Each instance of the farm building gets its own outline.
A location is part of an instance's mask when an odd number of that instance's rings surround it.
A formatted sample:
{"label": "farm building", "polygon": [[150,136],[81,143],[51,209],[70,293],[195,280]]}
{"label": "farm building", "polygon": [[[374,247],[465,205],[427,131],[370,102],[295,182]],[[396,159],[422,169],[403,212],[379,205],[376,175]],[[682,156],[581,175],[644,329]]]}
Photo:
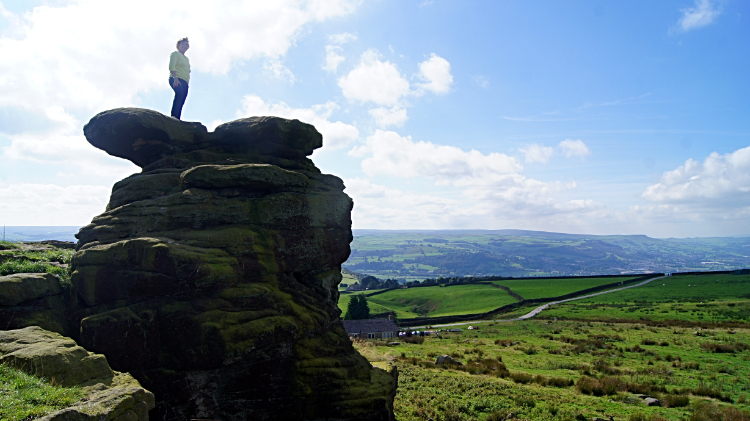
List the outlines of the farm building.
{"label": "farm building", "polygon": [[349,285],[346,289],[347,292],[362,291],[363,289],[361,285],[357,283],[358,284],[353,284]]}
{"label": "farm building", "polygon": [[343,323],[346,331],[349,336],[357,338],[370,339],[388,339],[398,337],[399,328],[392,320],[386,319],[365,319],[361,320],[344,320]]}

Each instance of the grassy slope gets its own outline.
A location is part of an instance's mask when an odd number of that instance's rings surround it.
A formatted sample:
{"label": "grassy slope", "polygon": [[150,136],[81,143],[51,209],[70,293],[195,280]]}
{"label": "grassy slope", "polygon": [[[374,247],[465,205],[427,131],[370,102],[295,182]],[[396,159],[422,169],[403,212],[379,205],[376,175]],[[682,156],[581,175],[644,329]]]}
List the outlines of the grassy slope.
{"label": "grassy slope", "polygon": [[688,276],[676,276],[658,280],[644,286],[556,306],[544,312],[543,317],[562,317],[597,320],[616,319],[683,320],[709,322],[720,322],[737,321],[750,322],[750,275],[692,275]]}
{"label": "grassy slope", "polygon": [[[528,321],[508,323],[483,324],[480,331],[465,331],[459,334],[444,334],[442,339],[426,338],[423,344],[403,343],[397,347],[387,347],[377,341],[356,345],[369,358],[378,352],[399,365],[399,387],[396,399],[396,415],[402,421],[434,419],[484,420],[494,411],[501,413],[515,412],[520,420],[565,420],[603,418],[613,415],[617,421],[628,420],[634,414],[657,414],[669,420],[688,420],[702,402],[723,407],[731,406],[742,411],[750,410],[750,350],[729,354],[713,354],[700,346],[706,342],[750,342],[750,329],[735,329],[731,335],[725,330],[703,330],[704,338],[692,335],[693,329],[675,328],[649,328],[636,324],[621,324]],[[502,359],[510,372],[578,380],[586,373],[596,377],[604,376],[605,370],[616,370],[620,374],[608,374],[624,381],[652,384],[689,397],[690,406],[678,408],[646,407],[641,400],[626,392],[600,397],[582,394],[575,386],[557,387],[515,383],[492,375],[470,374],[464,371],[435,368],[431,364],[441,354],[452,355],[464,364],[470,359]],[[702,384],[715,391],[730,396],[736,404],[728,405],[690,393]],[[589,347],[577,351],[565,338],[594,341],[605,344],[607,348]],[[507,346],[495,344],[496,340],[515,341],[517,345]],[[669,345],[642,345],[644,339]],[[645,352],[627,351],[638,344]]]}
{"label": "grassy slope", "polygon": [[585,289],[626,280],[631,278],[568,278],[564,279],[516,279],[497,281],[492,283],[505,286],[521,296],[525,299],[531,299],[561,296]]}
{"label": "grassy slope", "polygon": [[[341,316],[342,318],[346,312],[347,307],[352,295],[357,294],[370,293],[374,291],[365,291],[367,292],[341,293],[338,302],[338,306],[342,313]],[[382,306],[368,299],[368,305],[370,309],[370,314],[378,314],[392,311],[390,308]]]}
{"label": "grassy slope", "polygon": [[[460,285],[447,287],[424,287],[394,290],[367,298],[370,304],[371,312],[376,313],[375,308],[383,308],[387,311],[395,311],[399,318],[410,318],[422,316],[428,316],[432,317],[461,314],[486,312],[516,301],[503,290],[487,285]],[[343,295],[339,301],[339,306],[344,312],[349,298]]]}
{"label": "grassy slope", "polygon": [[66,388],[50,385],[46,379],[40,379],[0,363],[0,420],[7,421],[19,421],[37,418],[66,407],[82,398],[83,392],[77,388]]}

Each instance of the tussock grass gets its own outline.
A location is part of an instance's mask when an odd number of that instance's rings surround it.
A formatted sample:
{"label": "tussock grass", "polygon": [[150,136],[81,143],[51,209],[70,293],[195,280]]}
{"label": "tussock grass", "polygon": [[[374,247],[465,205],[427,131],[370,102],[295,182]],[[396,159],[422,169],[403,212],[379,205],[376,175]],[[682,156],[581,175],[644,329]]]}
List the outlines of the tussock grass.
{"label": "tussock grass", "polygon": [[40,417],[71,405],[83,397],[83,392],[77,388],[65,388],[53,385],[51,381],[33,376],[11,367],[3,363],[0,367],[0,419],[4,421],[25,421]]}
{"label": "tussock grass", "polygon": [[27,251],[18,249],[10,251],[3,251],[2,254],[6,259],[0,265],[0,276],[3,276],[18,273],[51,273],[60,276],[63,281],[68,281],[70,277],[68,269],[51,263],[65,264],[69,264],[74,253],[74,250],[60,249],[54,249],[42,251]]}
{"label": "tussock grass", "polygon": [[[617,420],[677,420],[688,421],[697,412],[701,402],[714,402],[716,406],[702,411],[721,411],[727,406],[741,412],[750,410],[750,350],[736,348],[735,352],[714,353],[701,344],[750,344],[750,328],[688,329],[646,324],[532,320],[533,321],[488,324],[478,331],[464,331],[460,333],[441,333],[441,338],[425,337],[423,343],[403,343],[396,347],[379,346],[376,340],[371,349],[393,356],[400,373],[396,407],[397,418],[404,421],[456,419],[483,421],[515,413],[515,419],[535,421],[606,418],[611,414]],[[435,366],[437,355],[449,355],[462,362],[464,366]],[[661,400],[662,407],[646,407],[639,394],[651,396]],[[525,398],[535,401],[535,407],[522,404]],[[537,353],[527,352],[532,347]]]}

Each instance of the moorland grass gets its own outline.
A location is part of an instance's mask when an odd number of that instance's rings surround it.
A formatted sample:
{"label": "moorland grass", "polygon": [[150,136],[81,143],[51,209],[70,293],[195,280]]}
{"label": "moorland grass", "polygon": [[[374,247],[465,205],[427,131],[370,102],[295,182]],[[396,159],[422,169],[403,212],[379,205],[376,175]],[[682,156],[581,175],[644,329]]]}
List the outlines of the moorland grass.
{"label": "moorland grass", "polygon": [[21,249],[13,249],[0,252],[7,259],[0,264],[0,276],[3,276],[18,273],[50,273],[55,274],[61,277],[63,281],[69,281],[69,273],[68,269],[49,263],[52,262],[63,264],[69,264],[72,256],[76,251],[65,249],[55,249],[40,251],[28,251]]}
{"label": "moorland grass", "polygon": [[[458,420],[483,420],[504,419],[511,413],[523,420],[565,420],[606,418],[611,415],[617,420],[703,420],[707,414],[726,413],[741,418],[714,418],[746,420],[750,415],[750,350],[738,345],[733,353],[715,353],[703,343],[750,344],[750,329],[702,329],[702,336],[694,335],[692,329],[650,327],[640,324],[595,323],[566,321],[527,321],[479,324],[482,330],[457,333],[442,333],[442,338],[426,337],[422,343],[406,343],[390,348],[380,341],[372,341],[368,354],[377,352],[394,361],[399,368],[399,387],[396,399],[396,413],[399,420],[453,419]],[[463,363],[463,367],[435,366],[436,357],[443,354],[450,355]],[[662,407],[647,407],[635,393],[644,393],[661,399]]]}
{"label": "moorland grass", "polygon": [[71,405],[83,397],[83,392],[78,388],[66,388],[54,385],[45,379],[41,379],[10,367],[3,363],[0,367],[0,420],[7,421],[22,421],[34,419]]}

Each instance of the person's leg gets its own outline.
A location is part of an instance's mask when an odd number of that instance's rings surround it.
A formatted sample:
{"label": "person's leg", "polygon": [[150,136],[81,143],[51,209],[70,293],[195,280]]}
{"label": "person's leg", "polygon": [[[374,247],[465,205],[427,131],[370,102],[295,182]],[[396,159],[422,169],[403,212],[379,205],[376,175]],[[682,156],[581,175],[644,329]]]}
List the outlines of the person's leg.
{"label": "person's leg", "polygon": [[169,78],[170,87],[172,88],[175,94],[171,111],[171,116],[180,119],[181,115],[182,108],[184,104],[187,95],[188,89],[188,84],[183,80],[179,78],[180,84],[175,88],[173,84],[174,80],[173,78]]}

